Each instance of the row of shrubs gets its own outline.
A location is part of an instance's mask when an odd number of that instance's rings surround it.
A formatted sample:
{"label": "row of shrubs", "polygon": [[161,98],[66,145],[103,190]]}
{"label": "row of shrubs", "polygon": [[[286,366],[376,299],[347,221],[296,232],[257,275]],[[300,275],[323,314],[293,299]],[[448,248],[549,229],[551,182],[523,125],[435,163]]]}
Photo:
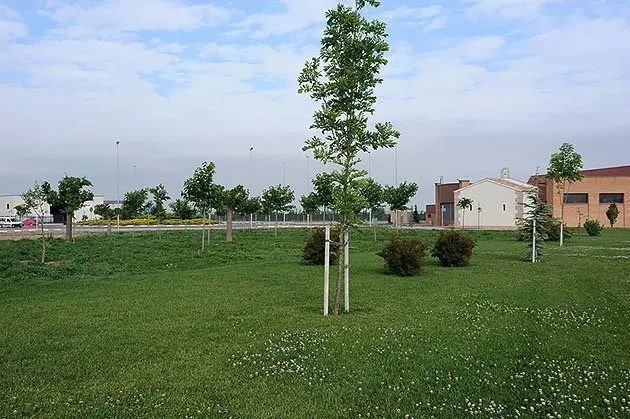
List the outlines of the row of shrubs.
{"label": "row of shrubs", "polygon": [[[198,218],[194,219],[165,219],[160,222],[160,225],[202,225],[203,223],[208,224],[216,224],[217,220],[212,220]],[[151,217],[138,218],[126,220],[120,220],[120,226],[136,226],[157,225],[158,221],[157,218],[150,216]],[[106,219],[83,221],[77,223],[78,225],[97,226],[107,226],[110,222]],[[117,225],[115,219],[111,221],[113,225]]]}
{"label": "row of shrubs", "polygon": [[[396,234],[391,237],[386,247],[376,254],[383,258],[387,271],[396,276],[414,276],[418,274],[427,254],[427,250],[431,247],[431,256],[436,257],[444,267],[462,267],[468,265],[472,256],[475,243],[470,237],[457,231],[443,231],[432,246],[422,240],[405,236],[401,234]],[[315,228],[303,249],[303,262],[310,265],[324,265],[324,250],[325,238],[323,229]],[[335,263],[339,250],[339,231],[332,229],[331,236],[332,245],[330,259],[331,263]]]}

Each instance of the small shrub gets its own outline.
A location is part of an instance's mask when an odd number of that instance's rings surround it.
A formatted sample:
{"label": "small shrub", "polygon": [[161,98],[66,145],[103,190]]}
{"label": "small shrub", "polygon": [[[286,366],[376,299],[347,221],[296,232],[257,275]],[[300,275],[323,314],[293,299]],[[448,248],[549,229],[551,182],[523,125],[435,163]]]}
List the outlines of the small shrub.
{"label": "small shrub", "polygon": [[437,257],[440,261],[441,265],[447,267],[460,267],[468,265],[470,261],[475,243],[471,238],[466,235],[456,231],[447,231],[440,234],[432,250],[432,256]]}
{"label": "small shrub", "polygon": [[383,258],[387,269],[392,275],[405,277],[414,276],[418,274],[423,263],[426,251],[426,246],[421,240],[397,235],[393,235],[390,240],[387,246],[381,251],[377,255]]}
{"label": "small shrub", "polygon": [[[302,258],[303,262],[308,265],[324,265],[325,253],[325,232],[324,228],[313,228],[311,235],[306,242],[303,249]],[[330,263],[333,264],[337,263],[338,247],[331,243],[330,250]],[[335,229],[331,229],[331,241],[335,242],[339,242],[339,231]]]}
{"label": "small shrub", "polygon": [[604,227],[598,220],[588,219],[590,220],[585,221],[584,226],[585,229],[589,236],[599,236]]}

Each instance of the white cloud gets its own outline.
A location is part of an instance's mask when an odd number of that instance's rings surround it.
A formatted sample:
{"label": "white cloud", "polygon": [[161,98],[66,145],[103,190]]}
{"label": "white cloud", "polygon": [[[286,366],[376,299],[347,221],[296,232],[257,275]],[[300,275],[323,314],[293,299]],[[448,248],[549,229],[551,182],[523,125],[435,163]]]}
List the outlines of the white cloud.
{"label": "white cloud", "polygon": [[0,20],[0,41],[7,41],[12,39],[21,38],[27,35],[28,31],[26,26],[23,23],[16,21]]}
{"label": "white cloud", "polygon": [[440,14],[442,10],[442,7],[438,5],[434,5],[434,6],[415,8],[416,7],[400,6],[394,9],[387,10],[380,15],[380,18],[386,21],[407,20],[424,20],[428,18],[434,17]]}
{"label": "white cloud", "polygon": [[549,4],[556,2],[561,2],[566,0],[462,0],[466,3],[471,4],[470,15],[496,15],[507,18],[514,19],[529,19],[537,16],[541,8]]}
{"label": "white cloud", "polygon": [[204,4],[187,5],[177,0],[109,0],[101,4],[86,6],[82,6],[78,4],[65,5],[55,9],[51,12],[52,19],[65,26],[93,29],[114,29],[123,31],[164,30],[171,31],[191,29],[204,26],[214,25],[229,20],[232,14],[231,10],[208,3]]}

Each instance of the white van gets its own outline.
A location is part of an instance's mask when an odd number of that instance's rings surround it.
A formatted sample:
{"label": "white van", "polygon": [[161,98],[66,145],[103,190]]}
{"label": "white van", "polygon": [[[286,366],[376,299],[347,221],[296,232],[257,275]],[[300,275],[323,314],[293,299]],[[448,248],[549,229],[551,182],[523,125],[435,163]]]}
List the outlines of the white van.
{"label": "white van", "polygon": [[0,228],[22,228],[23,226],[23,222],[14,217],[0,217]]}

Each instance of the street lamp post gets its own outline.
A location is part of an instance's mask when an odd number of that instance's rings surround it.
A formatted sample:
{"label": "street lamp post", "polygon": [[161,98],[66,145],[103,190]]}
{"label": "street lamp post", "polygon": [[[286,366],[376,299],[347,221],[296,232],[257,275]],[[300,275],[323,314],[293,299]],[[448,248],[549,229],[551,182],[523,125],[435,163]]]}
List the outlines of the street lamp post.
{"label": "street lamp post", "polygon": [[[310,159],[308,155],[306,156],[307,166],[307,187],[306,194],[310,193],[311,188],[310,179]],[[307,228],[310,224],[310,215],[309,213],[305,211],[306,213],[306,218]]]}
{"label": "street lamp post", "polygon": [[[250,194],[252,193],[253,189],[253,152],[254,148],[252,145],[249,150],[249,158],[250,162],[249,167],[250,171],[249,172],[249,182]],[[253,213],[250,213],[250,232],[253,228]]]}
{"label": "street lamp post", "polygon": [[119,179],[120,181],[119,172],[119,141],[116,141],[116,150],[117,172],[117,199],[116,201],[118,210],[117,213],[117,231],[119,231],[120,225],[120,198]]}

